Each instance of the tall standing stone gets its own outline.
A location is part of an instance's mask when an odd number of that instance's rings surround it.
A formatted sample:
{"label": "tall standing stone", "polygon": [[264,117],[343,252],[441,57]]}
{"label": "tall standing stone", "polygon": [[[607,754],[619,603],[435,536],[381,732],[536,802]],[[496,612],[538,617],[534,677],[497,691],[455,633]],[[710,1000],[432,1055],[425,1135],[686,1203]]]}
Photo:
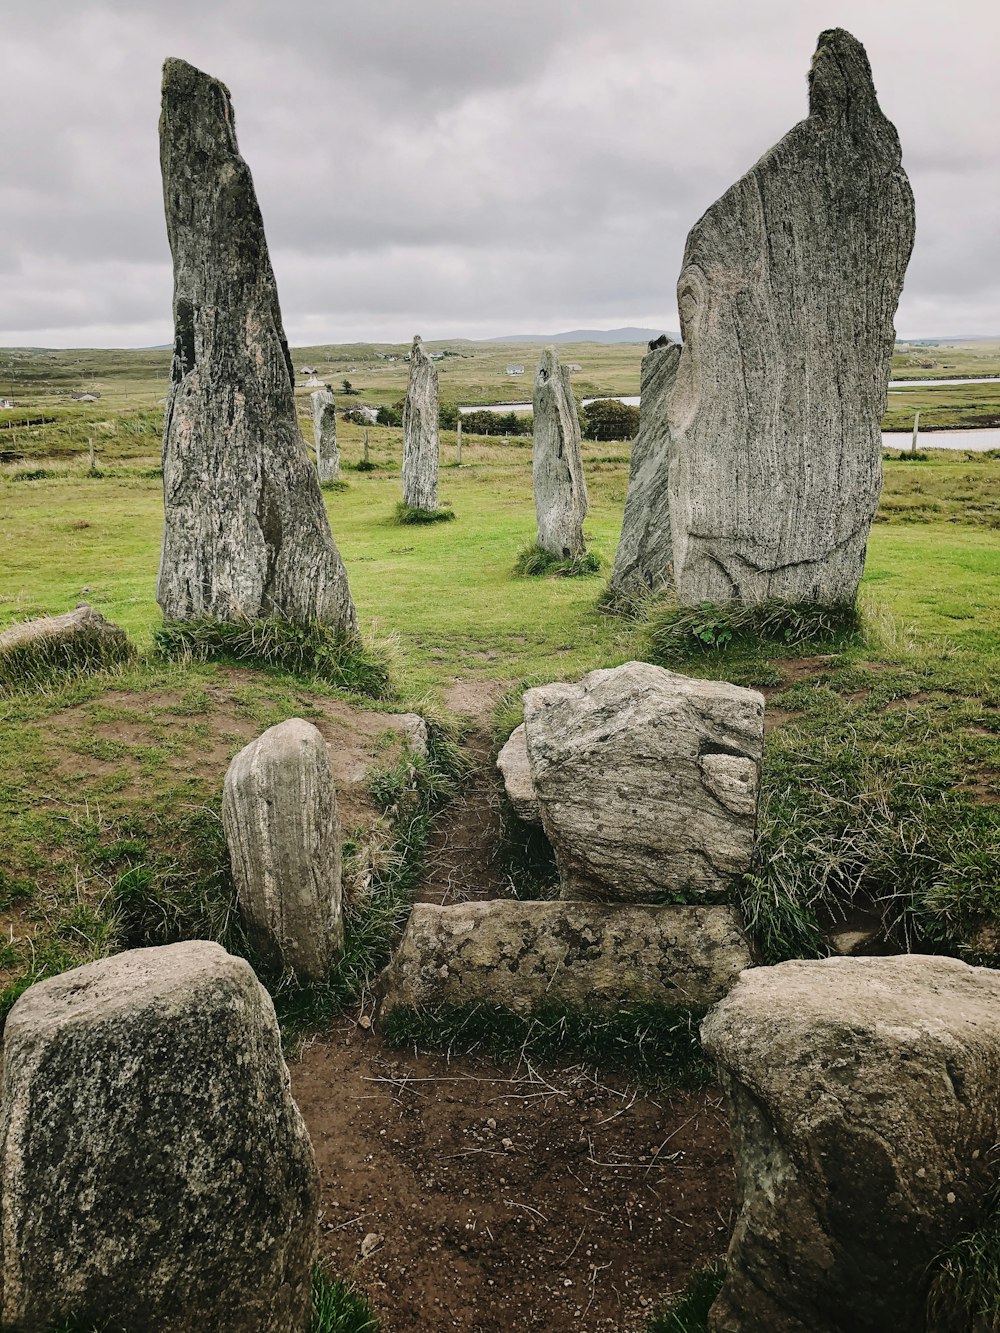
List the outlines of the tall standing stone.
{"label": "tall standing stone", "polygon": [[618,596],[634,596],[669,585],[671,581],[673,557],[668,482],[669,450],[669,428],[667,422],[667,399],[675,381],[681,348],[665,336],[649,343],[649,349],[642,362],[639,429],[631,453],[629,480],[621,533],[610,582],[612,592]]}
{"label": "tall standing stone", "polygon": [[568,368],[561,367],[555,347],[550,347],[543,353],[536,374],[533,397],[533,485],[536,513],[538,546],[558,559],[572,559],[585,553],[585,543],[582,525],[588,511],[588,500],[582,462],[580,426]]}
{"label": "tall standing stone", "polygon": [[403,411],[404,447],[402,475],[404,504],[411,508],[433,513],[438,510],[439,426],[439,398],[437,368],[425,351],[419,336],[415,336],[411,349],[408,388]]}
{"label": "tall standing stone", "polygon": [[294,379],[260,213],[249,169],[238,153],[232,105],[225,85],[178,59],[168,59],[164,66],[160,140],[165,212],[174,268],[174,349],[163,439],[164,531],[157,596],[166,620],[206,618],[222,621],[278,616],[299,622],[319,621],[345,634],[357,631],[345,567],[332,538],[315,471],[300,436],[293,395]]}
{"label": "tall standing stone", "polygon": [[317,460],[317,473],[320,483],[336,481],[339,477],[340,466],[336,427],[336,411],[334,394],[327,388],[311,393],[310,398],[312,410],[314,437]]}
{"label": "tall standing stone", "polygon": [[706,212],[688,236],[677,290],[684,346],[667,410],[671,435],[670,505],[676,589],[681,602],[849,602],[862,576],[867,538],[881,487],[881,420],[884,410],[894,337],[893,320],[914,238],[913,200],[895,129],[879,108],[865,50],[842,28],[822,32],[809,76],[809,114]]}
{"label": "tall standing stone", "polygon": [[303,1333],[308,1317],[319,1198],[318,1174],[307,1130],[292,1097],[272,1001],[247,964],[211,942],[197,941],[122,953],[32,985],[11,1009],[4,1034],[2,1111],[0,1115],[0,1325],[26,1333],[45,1333],[75,1317],[74,1327],[157,1333]]}

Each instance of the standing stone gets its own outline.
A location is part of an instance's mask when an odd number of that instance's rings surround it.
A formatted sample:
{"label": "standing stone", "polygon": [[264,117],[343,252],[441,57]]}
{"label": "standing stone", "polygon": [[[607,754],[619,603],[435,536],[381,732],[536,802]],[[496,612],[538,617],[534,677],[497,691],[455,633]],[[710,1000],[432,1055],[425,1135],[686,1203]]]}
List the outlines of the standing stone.
{"label": "standing stone", "polygon": [[722,682],[691,679],[646,663],[632,662],[614,669],[593,671],[578,684],[559,683],[529,690],[524,695],[524,722],[529,762],[545,832],[555,851],[563,898],[615,902],[662,902],[665,895],[684,891],[717,898],[728,895],[737,876],[748,869],[754,843],[763,731],[764,698],[755,691]]}
{"label": "standing stone", "polygon": [[684,347],[668,405],[671,457],[669,493],[676,589],[682,604],[765,601],[840,603],[853,601],[863,570],[867,538],[881,488],[881,430],[894,338],[893,320],[914,238],[913,197],[901,164],[898,134],[879,108],[864,48],[842,28],[822,32],[809,76],[809,114],[703,215],[688,237],[677,290]]}
{"label": "standing stone", "polygon": [[621,534],[610,582],[611,591],[618,596],[636,596],[668,586],[671,582],[673,556],[668,488],[669,432],[667,421],[667,398],[674,384],[681,348],[665,336],[649,343],[649,349],[642,362],[639,429],[631,453],[629,481]]}
{"label": "standing stone", "polygon": [[585,543],[582,525],[588,511],[588,498],[582,463],[580,426],[569,371],[560,365],[555,347],[550,347],[542,355],[536,375],[533,397],[533,432],[532,475],[536,514],[538,546],[559,559],[572,559],[585,554]]}
{"label": "standing stone", "polygon": [[295,717],[264,732],[234,757],[224,778],[223,822],[240,909],[254,952],[269,969],[292,972],[300,981],[322,982],[343,945],[341,861],[341,834],[333,775],[326,743],[315,725]]}
{"label": "standing stone", "polygon": [[962,1234],[974,1229],[992,1214],[1000,1115],[1000,973],[947,958],[906,955],[787,963],[744,972],[735,990],[711,1013],[702,1028],[703,1044],[719,1063],[734,1137],[740,1207],[729,1249],[725,1283],[708,1319],[712,1333],[846,1333],[920,1333],[940,1325],[926,1322],[925,1305],[935,1258]]}
{"label": "standing stone", "polygon": [[339,477],[340,467],[336,428],[336,412],[334,394],[327,388],[310,394],[312,409],[314,437],[317,460],[317,474],[320,483],[336,481]]}
{"label": "standing stone", "polygon": [[2,1112],[0,1116],[0,1324],[23,1333],[46,1333],[75,1316],[79,1327],[162,1333],[302,1333],[308,1319],[311,1271],[316,1245],[319,1182],[311,1142],[291,1094],[272,1002],[247,963],[213,943],[198,941],[123,953],[35,984],[17,1001],[7,1020],[4,1037]]}
{"label": "standing stone", "polygon": [[438,508],[439,432],[439,398],[437,368],[425,351],[419,336],[415,336],[411,348],[408,387],[403,412],[404,448],[402,473],[403,481],[403,501],[408,507],[434,513]]}
{"label": "standing stone", "polygon": [[174,349],[163,439],[164,531],[157,596],[166,620],[183,621],[203,617],[223,622],[277,616],[299,622],[318,621],[353,636],[357,623],[343,563],[332,538],[315,471],[301,439],[293,395],[294,379],[260,214],[249,170],[238,151],[232,108],[226,86],[178,59],[167,59],[164,68],[160,140],[165,212],[174,268]]}

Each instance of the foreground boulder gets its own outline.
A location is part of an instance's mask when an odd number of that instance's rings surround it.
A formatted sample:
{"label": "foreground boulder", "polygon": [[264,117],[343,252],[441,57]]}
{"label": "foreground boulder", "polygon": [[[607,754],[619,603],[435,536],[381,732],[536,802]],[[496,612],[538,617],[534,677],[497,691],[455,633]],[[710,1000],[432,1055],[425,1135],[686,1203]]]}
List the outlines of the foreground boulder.
{"label": "foreground boulder", "polygon": [[670,504],[676,590],[682,604],[765,601],[840,603],[853,601],[863,570],[866,544],[881,485],[881,425],[894,342],[893,320],[914,238],[913,196],[901,162],[898,135],[879,107],[865,50],[849,33],[837,28],[821,34],[809,76],[809,114],[706,212],[689,234],[677,289],[684,348],[667,407],[671,437]]}
{"label": "foreground boulder", "polygon": [[234,757],[225,776],[222,813],[233,878],[242,917],[255,954],[268,969],[292,972],[299,981],[323,982],[343,945],[341,858],[341,833],[333,775],[326,743],[315,725],[301,719],[291,719],[266,731]]}
{"label": "foreground boulder", "polygon": [[354,635],[357,623],[343,563],[332,537],[316,474],[300,435],[293,393],[294,379],[260,213],[249,169],[238,153],[232,108],[226,86],[180,60],[168,59],[164,66],[160,136],[164,202],[174,269],[174,350],[163,437],[164,529],[157,597],[166,620],[185,621],[202,617],[224,622],[277,616],[301,623],[319,621],[342,633]]}
{"label": "foreground boulder", "polygon": [[996,1178],[995,1149],[1000,1133],[1000,973],[942,957],[901,956],[798,962],[749,971],[702,1025],[703,1044],[719,1063],[732,1125],[741,1204],[728,1255],[726,1281],[709,1317],[713,1333],[766,1329],[775,1333],[924,1333],[925,1304],[934,1258],[962,1233],[976,1227],[992,1208],[987,1198]]}
{"label": "foreground boulder", "polygon": [[698,1007],[712,1004],[727,992],[751,961],[733,912],[727,907],[627,907],[575,902],[525,902],[498,900],[442,907],[416,903],[398,950],[379,982],[382,1015],[400,1007],[454,1007],[486,1002],[524,1014],[548,1004],[595,1012],[614,1012],[630,1004],[660,1004],[672,1007]]}
{"label": "foreground boulder", "polygon": [[248,964],[209,942],[194,942],[124,953],[35,984],[17,1001],[7,1020],[4,1037],[0,1169],[3,1226],[0,1259],[0,1324],[27,1333],[47,1333],[74,1315],[80,1328],[100,1327],[130,1333],[205,1333],[301,1333],[307,1325],[320,1184],[305,1125],[291,1097],[273,1006]]}
{"label": "foreground boulder", "polygon": [[124,629],[106,619],[85,603],[69,613],[17,623],[0,633],[0,681],[21,671],[28,674],[40,666],[71,668],[82,665],[125,661],[134,656],[134,650]]}
{"label": "foreground boulder", "polygon": [[680,347],[664,336],[650,344],[642,363],[639,429],[631,453],[629,479],[621,533],[610,581],[611,591],[619,598],[635,597],[665,587],[671,583],[673,555],[668,481],[670,435],[667,420],[667,398],[673,386],[680,357]]}
{"label": "foreground boulder", "polygon": [[542,355],[536,375],[533,398],[533,435],[532,476],[536,513],[538,546],[558,559],[573,559],[585,553],[582,525],[588,511],[588,500],[582,462],[580,425],[569,370],[561,365],[554,347],[550,347]]}
{"label": "foreground boulder", "polygon": [[593,671],[578,684],[558,683],[526,691],[523,699],[528,757],[544,828],[557,856],[563,898],[653,903],[676,891],[724,897],[736,876],[748,869],[754,841],[763,732],[764,698],[757,692],[722,682],[691,679],[643,662],[631,662],[615,669]]}
{"label": "foreground boulder", "polygon": [[404,504],[410,508],[436,514],[438,507],[439,437],[439,397],[437,368],[424,349],[418,335],[413,340],[410,356],[409,377],[403,415],[404,448],[402,471]]}
{"label": "foreground boulder", "polygon": [[502,776],[506,794],[516,815],[526,823],[540,826],[542,822],[537,793],[531,774],[527,748],[525,727],[522,723],[513,732],[498,755],[497,766]]}
{"label": "foreground boulder", "polygon": [[313,421],[314,439],[317,459],[317,476],[321,484],[336,481],[339,477],[339,454],[337,442],[335,401],[333,393],[327,388],[315,392],[310,395]]}

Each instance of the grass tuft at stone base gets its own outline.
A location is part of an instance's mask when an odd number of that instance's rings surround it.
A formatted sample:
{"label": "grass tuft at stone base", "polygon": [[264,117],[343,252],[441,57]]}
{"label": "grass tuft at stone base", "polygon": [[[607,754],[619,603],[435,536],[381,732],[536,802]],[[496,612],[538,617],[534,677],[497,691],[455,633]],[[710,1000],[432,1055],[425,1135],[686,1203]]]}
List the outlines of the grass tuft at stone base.
{"label": "grass tuft at stone base", "polygon": [[452,521],[456,516],[453,509],[447,506],[440,507],[436,510],[428,510],[411,506],[401,501],[396,506],[393,521],[402,526],[431,524]]}
{"label": "grass tuft at stone base", "polygon": [[648,1328],[648,1333],[707,1333],[709,1311],[722,1286],[725,1273],[725,1263],[721,1261],[694,1271],[686,1287],[665,1309],[655,1316]]}
{"label": "grass tuft at stone base", "polygon": [[313,1276],[311,1317],[307,1333],[379,1333],[381,1323],[372,1311],[365,1297],[348,1282],[335,1278],[321,1264],[316,1266]]}
{"label": "grass tuft at stone base", "polygon": [[651,609],[649,616],[649,660],[663,666],[671,666],[697,653],[710,653],[753,644],[800,650],[813,645],[844,644],[860,639],[862,620],[856,604],[787,603],[777,600],[769,600],[756,605],[704,603],[696,607]]}
{"label": "grass tuft at stone base", "polygon": [[515,562],[513,573],[515,578],[547,576],[568,577],[585,577],[598,573],[603,565],[600,558],[595,552],[587,552],[579,556],[570,558],[560,558],[534,544],[521,551]]}

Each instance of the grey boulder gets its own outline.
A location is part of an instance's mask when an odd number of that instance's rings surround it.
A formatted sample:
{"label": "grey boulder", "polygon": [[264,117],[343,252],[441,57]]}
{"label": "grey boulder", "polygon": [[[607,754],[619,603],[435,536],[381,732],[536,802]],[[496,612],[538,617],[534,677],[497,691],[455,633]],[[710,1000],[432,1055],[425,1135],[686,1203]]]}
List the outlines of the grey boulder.
{"label": "grey boulder", "polygon": [[528,755],[525,727],[522,722],[512,733],[498,755],[497,767],[501,774],[506,794],[516,815],[526,823],[540,826],[542,822],[537,793],[531,773]]}
{"label": "grey boulder", "polygon": [[309,1315],[311,1270],[315,1254],[319,1185],[311,1143],[291,1093],[273,1006],[248,964],[211,943],[199,941],[124,953],[33,985],[18,999],[7,1020],[4,1037],[0,1167],[2,1246],[0,1253],[0,1323],[21,1333],[45,1333],[67,1320],[128,1333],[191,1333],[302,1333]]}
{"label": "grey boulder", "polygon": [[133,655],[133,649],[124,630],[84,603],[71,612],[17,623],[0,633],[0,673],[13,667],[18,660],[35,661],[42,659],[55,665],[73,666],[83,660],[124,660]]}
{"label": "grey boulder", "polygon": [[415,336],[411,347],[408,386],[403,413],[404,446],[402,474],[404,505],[431,513],[438,511],[439,433],[439,397],[437,368],[424,349],[420,337]]}
{"label": "grey boulder", "polygon": [[533,433],[532,476],[536,515],[538,547],[560,559],[572,559],[585,553],[585,543],[582,525],[588,511],[588,500],[582,462],[580,426],[568,368],[561,366],[555,348],[551,346],[543,353],[536,374],[533,397]]}
{"label": "grey boulder", "polygon": [[331,391],[327,388],[315,392],[310,395],[313,423],[314,440],[317,460],[317,476],[321,484],[338,480],[339,476],[339,454],[337,442],[335,398]]}

